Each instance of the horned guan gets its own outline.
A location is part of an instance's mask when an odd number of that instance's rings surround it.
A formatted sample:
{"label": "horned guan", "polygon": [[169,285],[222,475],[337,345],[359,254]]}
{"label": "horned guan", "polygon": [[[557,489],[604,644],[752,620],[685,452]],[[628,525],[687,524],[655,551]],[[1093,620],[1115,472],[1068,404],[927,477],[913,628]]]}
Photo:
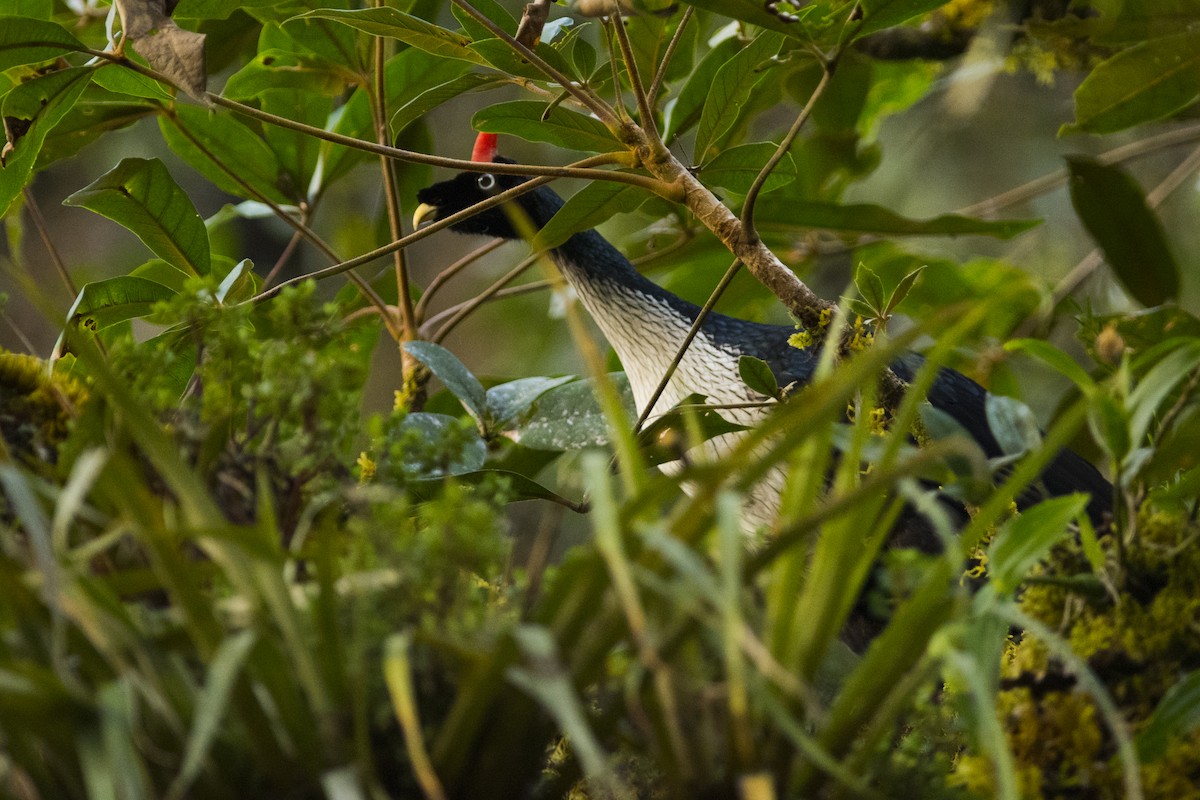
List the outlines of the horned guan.
{"label": "horned guan", "polygon": [[[639,412],[646,407],[701,308],[669,292],[639,273],[628,259],[594,229],[575,234],[550,251],[550,255],[622,361]],[[811,380],[818,358],[817,348],[800,349],[787,342],[795,331],[792,327],[758,323],[710,312],[652,412],[659,415],[693,393],[704,394],[712,404],[744,404],[767,399],[747,386],[739,375],[739,356],[752,355],[768,363],[783,387],[794,382],[801,387]],[[941,367],[927,395],[928,402],[957,421],[991,459],[1004,454],[990,427],[986,411],[987,390],[956,370]],[[419,191],[414,224],[445,218],[521,183],[527,177],[480,172],[465,172]],[[1095,524],[1102,525],[1111,508],[1112,488],[1092,464],[1070,450],[1061,450],[1042,473],[1039,485],[1051,496],[1082,492],[1091,496],[1086,510]],[[493,207],[451,226],[459,233],[517,239],[522,238],[504,207]],[[771,523],[777,511],[783,473],[778,471],[753,489],[745,510],[751,522]],[[552,190],[544,185],[513,199],[536,229],[544,226],[565,202]],[[899,378],[909,382],[924,362],[918,354],[908,353],[889,365]],[[472,159],[478,161],[513,163],[495,155],[495,135],[481,134]],[[757,408],[721,411],[732,422],[749,425],[762,418],[766,410]],[[709,443],[710,449],[721,450],[735,434],[726,434]],[[1037,499],[1040,490],[1024,494],[1025,504]]]}

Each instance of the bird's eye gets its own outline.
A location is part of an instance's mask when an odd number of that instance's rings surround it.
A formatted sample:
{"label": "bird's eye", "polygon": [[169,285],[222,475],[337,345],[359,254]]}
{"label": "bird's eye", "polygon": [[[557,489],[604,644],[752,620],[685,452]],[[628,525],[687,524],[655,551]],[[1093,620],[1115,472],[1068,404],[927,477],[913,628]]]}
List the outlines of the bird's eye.
{"label": "bird's eye", "polygon": [[487,173],[485,173],[478,176],[477,181],[477,185],[481,191],[489,192],[495,189],[497,185],[497,181],[494,175]]}

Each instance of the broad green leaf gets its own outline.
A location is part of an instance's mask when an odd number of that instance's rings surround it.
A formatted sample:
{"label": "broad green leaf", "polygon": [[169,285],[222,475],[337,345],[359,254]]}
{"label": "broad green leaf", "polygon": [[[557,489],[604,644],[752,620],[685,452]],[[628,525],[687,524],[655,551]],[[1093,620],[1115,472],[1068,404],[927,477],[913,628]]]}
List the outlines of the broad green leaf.
{"label": "broad green leaf", "polygon": [[0,72],[19,65],[39,63],[53,59],[65,53],[80,50],[85,46],[62,26],[51,22],[19,16],[3,15],[0,19]]}
{"label": "broad green leaf", "polygon": [[1096,384],[1084,369],[1068,355],[1047,341],[1034,339],[1017,339],[1005,343],[1004,347],[1006,351],[1024,353],[1033,357],[1048,365],[1060,374],[1069,378],[1083,391],[1090,391],[1095,388]]}
{"label": "broad green leaf", "polygon": [[105,90],[93,86],[88,88],[44,139],[34,167],[37,172],[56,162],[74,155],[84,147],[110,131],[126,127],[149,115],[158,112],[158,107],[147,100],[125,102]]}
{"label": "broad green leaf", "polygon": [[[185,130],[235,174],[275,203],[288,204],[299,198],[286,196],[279,186],[281,171],[278,161],[269,146],[253,129],[227,113],[212,113],[196,106],[178,105],[174,110],[180,125]],[[195,145],[170,118],[164,116],[159,119],[160,130],[171,149],[191,166],[224,191],[239,197],[257,199]]]}
{"label": "broad green leaf", "polygon": [[87,284],[82,288],[68,314],[69,322],[94,332],[130,319],[147,316],[155,304],[176,296],[175,290],[146,278],[129,275],[116,277]]}
{"label": "broad green leaf", "polygon": [[1129,434],[1133,446],[1142,446],[1152,423],[1161,406],[1178,384],[1192,374],[1200,365],[1200,341],[1184,339],[1182,345],[1165,357],[1143,376],[1129,395],[1127,407],[1130,415]]}
{"label": "broad green leaf", "polygon": [[1025,511],[1005,524],[988,549],[988,573],[999,591],[1008,592],[1014,590],[1033,565],[1047,554],[1054,545],[1071,535],[1070,522],[1082,513],[1089,499],[1087,495],[1075,494],[1047,500]]}
{"label": "broad green leaf", "polygon": [[473,127],[480,132],[513,134],[530,141],[547,142],[567,149],[594,152],[613,152],[623,147],[599,120],[565,108],[560,105],[548,110],[548,104],[536,101],[512,101],[491,106],[476,113],[472,120]]}
{"label": "broad green leaf", "polygon": [[878,275],[861,262],[855,270],[854,279],[855,287],[862,298],[872,309],[882,310],[884,306],[884,290],[882,282]]}
{"label": "broad green leaf", "polygon": [[540,376],[519,379],[494,386],[486,391],[486,408],[495,428],[501,429],[527,412],[531,405],[542,395],[552,389],[577,380],[576,376],[563,376],[555,378]]}
{"label": "broad green leaf", "polygon": [[32,79],[13,88],[4,98],[2,115],[6,120],[27,121],[28,125],[5,157],[0,173],[0,217],[5,214],[12,202],[25,186],[39,157],[43,143],[48,134],[63,118],[77,101],[89,83],[94,71],[88,67],[77,67],[58,71]]}
{"label": "broad green leaf", "polygon": [[398,427],[400,433],[411,432],[438,449],[437,462],[431,464],[404,453],[402,467],[410,479],[418,481],[470,473],[480,470],[483,466],[486,456],[486,445],[483,439],[477,437],[461,443],[458,452],[448,452],[445,443],[448,430],[458,425],[458,419],[447,415],[419,412],[413,412],[406,415]]}
{"label": "broad green leaf", "polygon": [[[509,12],[499,3],[494,0],[479,0],[479,2],[472,2],[472,6],[490,20],[511,35],[515,35],[517,28],[517,22]],[[459,6],[451,5],[451,11],[456,20],[461,24],[464,30],[475,42],[495,37],[495,33],[488,28]]]}
{"label": "broad green leaf", "polygon": [[[322,148],[322,140],[304,133],[280,126],[266,125],[263,129],[263,137],[275,155],[281,168],[280,185],[287,196],[307,196]],[[270,89],[260,93],[259,101],[263,111],[320,128],[326,126],[335,100],[324,94],[297,89]]]}
{"label": "broad green leaf", "polygon": [[393,38],[436,56],[458,59],[476,63],[484,63],[482,58],[469,48],[470,39],[414,16],[390,7],[380,7],[356,10],[324,9],[312,11],[293,18],[297,20],[314,19],[327,19],[339,22],[369,34]]}
{"label": "broad green leaf", "polygon": [[1061,133],[1081,131],[1092,133],[1110,133],[1170,116],[1195,102],[1200,95],[1200,31],[1195,30],[1138,43],[1116,54],[1096,67],[1075,91],[1075,122],[1062,128]]}
{"label": "broad green leaf", "polygon": [[428,341],[412,341],[404,343],[404,349],[427,366],[434,375],[461,401],[468,412],[483,426],[488,425],[486,392],[479,381],[455,355],[444,347]]}
{"label": "broad green leaf", "polygon": [[[537,450],[565,451],[605,445],[609,440],[607,420],[596,400],[593,380],[571,382],[551,390],[539,397],[519,426],[514,439],[520,445]],[[627,413],[633,415],[634,409],[627,379],[622,373],[609,375],[622,395]]]}
{"label": "broad green leaf", "polygon": [[738,370],[740,379],[752,390],[768,397],[778,397],[780,392],[778,382],[770,366],[762,359],[747,355],[741,355],[738,359]]}
{"label": "broad green leaf", "polygon": [[739,44],[736,38],[729,38],[721,41],[704,56],[688,78],[678,96],[671,105],[668,112],[666,130],[664,140],[669,144],[678,136],[694,126],[699,120],[716,74],[721,68],[738,50]]}
{"label": "broad green leaf", "polygon": [[856,38],[901,24],[919,15],[933,10],[945,4],[945,0],[862,0],[861,4],[864,18],[862,25],[853,33]]}
{"label": "broad green leaf", "polygon": [[[492,38],[471,43],[470,49],[477,54],[488,64],[504,73],[539,81],[549,80],[548,76],[539,68],[512,49],[510,45],[500,39]],[[568,77],[574,77],[571,67],[558,50],[543,42],[538,45],[534,52],[544,61]]]}
{"label": "broad green leaf", "polygon": [[651,196],[644,190],[627,184],[598,180],[584,186],[580,191],[570,197],[538,234],[533,245],[539,249],[556,247],[578,232],[592,228],[620,213],[634,212]]}
{"label": "broad green leaf", "polygon": [[1034,450],[1040,446],[1042,438],[1036,419],[1027,405],[1014,398],[988,394],[985,403],[985,411],[989,429],[995,437],[1005,455],[1017,455]]}
{"label": "broad green leaf", "polygon": [[207,230],[187,195],[181,190],[159,159],[129,159],[124,160],[108,173],[66,199],[64,204],[86,208],[114,220],[134,233],[158,256],[178,267],[197,275],[207,274],[210,268],[210,256]]}
{"label": "broad green leaf", "polygon": [[776,195],[771,203],[763,203],[756,210],[755,221],[760,230],[789,232],[804,229],[817,229],[855,233],[872,233],[891,236],[970,235],[986,235],[1001,238],[1010,238],[1039,224],[1038,220],[984,220],[950,214],[927,220],[909,219],[881,206],[866,204],[840,204],[827,202],[786,198]]}
{"label": "broad green leaf", "polygon": [[282,89],[298,90],[332,96],[339,94],[349,85],[355,82],[355,76],[336,63],[317,55],[298,54],[279,49],[271,49],[257,53],[255,58],[231,76],[225,85],[222,94],[229,98],[244,99],[258,96],[267,91]]}
{"label": "broad green leaf", "polygon": [[[582,511],[580,502],[571,500],[526,476],[510,470],[498,469],[481,469],[473,471],[453,473],[456,482],[472,485],[485,481],[493,481],[499,477],[507,484],[508,490],[506,496],[509,501],[530,500],[546,500],[577,511]],[[429,483],[428,489],[440,488],[444,478],[436,478],[416,482],[415,488],[419,491],[423,488],[422,483]]]}
{"label": "broad green leaf", "polygon": [[180,0],[172,15],[175,19],[193,19],[208,20],[223,19],[230,16],[234,11],[263,7],[270,7],[279,4],[279,0]]}
{"label": "broad green leaf", "polygon": [[[397,107],[389,106],[394,112],[391,121],[391,131],[393,136],[398,136],[411,124],[445,102],[465,93],[479,89],[495,87],[505,81],[503,77],[481,73],[468,73],[437,84],[418,94],[405,100]],[[450,61],[442,62],[447,64],[462,63]],[[431,82],[425,76],[425,86]]]}
{"label": "broad green leaf", "polygon": [[719,143],[722,137],[739,122],[740,113],[748,101],[755,86],[765,75],[770,66],[768,62],[778,51],[783,40],[779,34],[768,31],[764,31],[722,65],[717,71],[709,89],[698,127],[694,151],[694,160],[701,163],[708,158],[710,147]]}
{"label": "broad green leaf", "polygon": [[1185,736],[1200,725],[1200,670],[1193,670],[1168,689],[1152,713],[1144,728],[1138,733],[1135,742],[1140,760],[1144,763],[1156,761],[1163,755],[1170,739]]}
{"label": "broad green leaf", "polygon": [[93,79],[96,84],[118,95],[146,98],[146,99],[170,101],[174,96],[174,91],[172,87],[117,64],[110,64],[97,69]]}
{"label": "broad green leaf", "polygon": [[[741,145],[723,150],[701,168],[697,174],[706,183],[722,187],[739,194],[746,194],[761,170],[777,149],[777,145],[767,142],[760,142]],[[761,191],[766,192],[783,187],[795,180],[797,173],[796,165],[791,155],[787,153],[768,177]]]}
{"label": "broad green leaf", "polygon": [[1104,253],[1105,259],[1134,299],[1146,306],[1155,306],[1178,296],[1180,285],[1180,269],[1168,247],[1161,221],[1148,207],[1140,187],[1127,173],[1114,166],[1107,166],[1086,158],[1068,158],[1071,200],[1082,222]]}
{"label": "broad green leaf", "polygon": [[788,16],[799,16],[806,15],[806,0],[799,0],[792,2],[785,1],[776,5],[784,14],[774,14],[767,10],[767,3],[750,0],[685,0],[686,4],[724,16],[730,17],[756,26],[802,38],[807,37],[808,33],[800,22],[789,21]]}
{"label": "broad green leaf", "polygon": [[155,258],[150,260],[131,271],[129,276],[148,280],[166,287],[177,293],[183,291],[186,282],[191,276],[190,272],[183,270],[164,260]]}

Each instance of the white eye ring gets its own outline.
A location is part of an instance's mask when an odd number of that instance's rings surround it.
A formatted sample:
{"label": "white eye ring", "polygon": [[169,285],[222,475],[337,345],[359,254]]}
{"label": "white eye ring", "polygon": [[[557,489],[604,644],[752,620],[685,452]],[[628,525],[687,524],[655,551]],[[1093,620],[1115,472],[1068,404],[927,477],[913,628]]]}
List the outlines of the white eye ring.
{"label": "white eye ring", "polygon": [[490,191],[496,188],[497,182],[495,176],[489,173],[485,173],[478,176],[477,181],[478,188],[484,191]]}

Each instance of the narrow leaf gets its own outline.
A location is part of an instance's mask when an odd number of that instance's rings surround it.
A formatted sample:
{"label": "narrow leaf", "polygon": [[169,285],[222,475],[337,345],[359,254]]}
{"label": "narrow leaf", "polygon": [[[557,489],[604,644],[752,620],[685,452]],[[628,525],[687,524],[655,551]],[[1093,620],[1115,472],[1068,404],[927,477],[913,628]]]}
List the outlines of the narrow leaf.
{"label": "narrow leaf", "polygon": [[1082,222],[1104,253],[1106,259],[1123,285],[1137,301],[1146,306],[1155,306],[1178,296],[1180,286],[1179,267],[1169,249],[1161,222],[1147,206],[1141,189],[1129,175],[1115,166],[1107,166],[1086,158],[1069,158],[1071,200]]}
{"label": "narrow leaf", "polygon": [[927,220],[916,220],[904,217],[884,207],[868,204],[846,204],[787,198],[776,195],[775,202],[763,204],[756,213],[756,225],[763,231],[789,232],[806,229],[816,229],[854,233],[871,233],[894,236],[965,235],[987,235],[1005,239],[1010,238],[1039,224],[1038,220],[984,220],[950,214]]}
{"label": "narrow leaf", "polygon": [[725,134],[738,123],[741,111],[749,99],[755,85],[764,77],[767,66],[765,62],[777,53],[783,40],[779,34],[765,30],[727,61],[716,73],[701,115],[694,150],[694,159],[700,163],[707,158],[710,147],[718,143]]}
{"label": "narrow leaf", "polygon": [[1012,591],[1033,565],[1047,554],[1055,544],[1070,535],[1069,523],[1083,512],[1089,498],[1083,494],[1074,494],[1044,501],[1009,521],[998,534],[988,550],[988,570],[993,582],[1001,592]]}
{"label": "narrow leaf", "polygon": [[1092,71],[1075,92],[1075,123],[1063,126],[1061,132],[1110,133],[1170,116],[1195,102],[1200,95],[1200,31],[1195,30],[1136,43],[1101,63]]}
{"label": "narrow leaf", "polygon": [[210,268],[210,254],[207,230],[187,195],[179,188],[163,163],[157,159],[143,159],[129,158],[85,188],[73,194],[63,202],[68,205],[87,208],[119,223],[137,235],[155,254],[174,265],[196,275],[206,275]]}
{"label": "narrow leaf", "polygon": [[11,89],[4,98],[2,115],[5,119],[6,127],[11,129],[13,120],[20,122],[25,131],[9,143],[12,149],[5,147],[0,158],[0,216],[6,213],[10,205],[28,181],[47,135],[71,109],[90,82],[94,69],[87,67],[77,67],[58,71],[32,79]]}
{"label": "narrow leaf", "polygon": [[751,389],[768,397],[778,397],[780,392],[777,380],[770,366],[764,360],[748,355],[741,355],[738,360],[738,370],[740,379]]}
{"label": "narrow leaf", "polygon": [[677,98],[669,110],[664,141],[669,143],[696,124],[699,120],[716,74],[738,49],[739,45],[737,39],[732,37],[723,40],[711,49],[702,59],[688,78]]}
{"label": "narrow leaf", "polygon": [[899,25],[915,17],[944,5],[944,0],[862,0],[862,6],[864,19],[863,23],[855,32],[855,39],[874,32]]}
{"label": "narrow leaf", "polygon": [[618,214],[636,211],[650,196],[645,190],[630,185],[606,181],[595,181],[585,186],[567,200],[538,234],[533,246],[540,249],[556,247],[578,232],[590,229],[610,219]]}
{"label": "narrow leaf", "polygon": [[1044,340],[1030,339],[1020,339],[1007,342],[1004,346],[1006,351],[1024,353],[1038,359],[1052,368],[1059,373],[1071,379],[1081,390],[1089,391],[1095,387],[1095,383],[1085,370],[1068,355]]}
{"label": "narrow leaf", "polygon": [[545,142],[569,149],[593,152],[610,152],[621,149],[621,145],[601,121],[557,105],[547,114],[547,103],[535,101],[512,101],[491,106],[476,113],[472,120],[473,127],[480,132],[513,134],[530,141]]}
{"label": "narrow leaf", "polygon": [[1200,669],[1191,672],[1169,688],[1136,738],[1135,742],[1140,760],[1144,763],[1155,761],[1163,755],[1170,739],[1185,736],[1200,725]]}
{"label": "narrow leaf", "polygon": [[393,38],[434,55],[477,63],[484,63],[483,59],[468,47],[470,39],[414,16],[390,7],[379,7],[356,10],[334,9],[320,9],[300,15],[293,19],[326,19],[333,20],[369,34]]}
{"label": "narrow leaf", "polygon": [[[738,194],[746,194],[761,170],[777,149],[777,145],[767,142],[758,142],[724,149],[699,170],[699,176],[707,183],[723,187]],[[798,175],[796,164],[790,154],[785,154],[764,183],[763,192],[768,192],[782,187],[792,182]]]}
{"label": "narrow leaf", "polygon": [[0,72],[15,66],[43,62],[56,58],[64,53],[83,49],[84,45],[62,26],[54,23],[20,16],[2,15],[0,19]]}
{"label": "narrow leaf", "polygon": [[504,79],[498,76],[479,73],[468,73],[438,84],[403,102],[400,106],[396,107],[391,120],[391,129],[393,136],[399,135],[410,125],[441,104],[462,94],[481,89],[495,87],[503,83]]}
{"label": "narrow leaf", "polygon": [[176,291],[146,278],[127,275],[89,283],[82,288],[68,315],[69,322],[92,331],[102,330],[123,321],[148,315],[155,303],[175,297]]}

